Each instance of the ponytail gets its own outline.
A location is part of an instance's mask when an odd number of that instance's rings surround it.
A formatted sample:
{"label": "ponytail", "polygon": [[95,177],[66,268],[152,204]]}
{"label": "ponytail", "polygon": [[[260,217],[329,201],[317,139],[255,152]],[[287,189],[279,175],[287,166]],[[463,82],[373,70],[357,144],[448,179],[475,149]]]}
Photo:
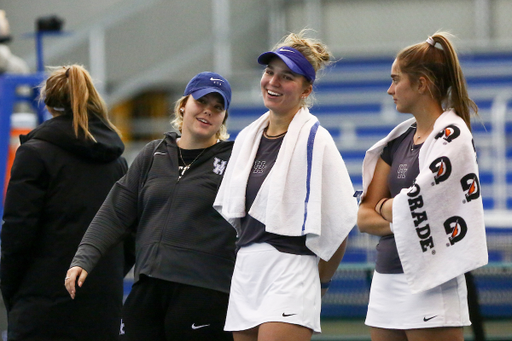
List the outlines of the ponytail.
{"label": "ponytail", "polygon": [[[429,83],[429,89],[433,98],[443,105],[454,110],[456,114],[462,118],[471,131],[471,122],[470,122],[472,111],[476,116],[479,110],[474,101],[469,98],[466,82],[459,61],[458,57],[453,45],[448,38],[449,34],[444,32],[438,32],[423,42],[410,46],[399,52],[397,58],[401,71],[409,75],[413,81],[419,79],[419,77],[425,77]],[[435,47],[438,43],[441,48]]]}
{"label": "ponytail", "polygon": [[89,130],[88,123],[90,114],[96,115],[111,129],[119,134],[119,130],[112,124],[108,117],[107,106],[94,86],[90,75],[81,65],[73,65],[54,68],[54,70],[46,81],[41,87],[41,98],[44,98],[44,102],[52,114],[60,114],[61,111],[71,111],[73,118],[73,128],[77,139],[82,132],[86,139],[90,139],[96,143],[96,140]]}

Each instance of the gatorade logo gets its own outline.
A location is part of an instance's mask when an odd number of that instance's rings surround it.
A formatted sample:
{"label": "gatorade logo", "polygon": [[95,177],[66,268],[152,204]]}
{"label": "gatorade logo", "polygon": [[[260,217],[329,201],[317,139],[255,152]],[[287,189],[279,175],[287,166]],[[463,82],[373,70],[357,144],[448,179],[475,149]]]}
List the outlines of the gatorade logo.
{"label": "gatorade logo", "polygon": [[450,177],[452,168],[451,163],[448,157],[443,156],[438,158],[433,161],[429,167],[432,172],[433,174],[434,172],[434,178],[435,184],[438,184],[446,180]]}
{"label": "gatorade logo", "polygon": [[465,197],[467,202],[477,199],[480,197],[480,186],[478,178],[476,174],[474,173],[470,173],[466,175],[460,180],[461,186],[462,188],[465,193]]}
{"label": "gatorade logo", "polygon": [[445,231],[448,236],[451,246],[458,242],[462,240],[465,236],[467,232],[467,225],[463,218],[459,216],[453,216],[445,221],[444,224]]}
{"label": "gatorade logo", "polygon": [[407,194],[409,207],[414,223],[416,232],[419,239],[419,244],[423,253],[429,251],[433,254],[435,254],[433,237],[432,236],[430,227],[428,223],[428,217],[426,212],[423,208],[424,204],[423,199],[419,185],[415,184],[409,189]]}
{"label": "gatorade logo", "polygon": [[450,142],[460,136],[460,130],[457,126],[453,125],[449,125],[440,131],[438,133],[435,137],[435,139],[443,138],[445,141]]}

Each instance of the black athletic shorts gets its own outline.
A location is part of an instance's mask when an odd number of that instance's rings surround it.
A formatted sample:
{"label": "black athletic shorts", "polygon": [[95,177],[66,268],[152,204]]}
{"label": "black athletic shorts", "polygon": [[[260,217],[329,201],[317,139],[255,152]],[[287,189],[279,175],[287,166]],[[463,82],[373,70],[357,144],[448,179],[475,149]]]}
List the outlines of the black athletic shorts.
{"label": "black athletic shorts", "polygon": [[229,295],[219,291],[142,276],[133,286],[123,308],[123,315],[120,328],[120,340],[127,341],[185,341],[217,341],[233,341],[231,333],[223,331],[226,315]]}

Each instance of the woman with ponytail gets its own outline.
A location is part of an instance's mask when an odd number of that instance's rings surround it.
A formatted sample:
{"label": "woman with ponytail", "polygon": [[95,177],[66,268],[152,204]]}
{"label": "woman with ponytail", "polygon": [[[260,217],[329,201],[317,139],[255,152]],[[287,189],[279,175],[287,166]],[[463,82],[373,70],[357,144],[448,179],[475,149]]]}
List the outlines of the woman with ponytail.
{"label": "woman with ponytail", "polygon": [[1,238],[1,289],[8,315],[8,340],[117,340],[122,305],[124,268],[128,269],[132,264],[125,264],[125,253],[121,243],[103,257],[76,300],[71,299],[62,283],[62,279],[86,230],[114,183],[124,175],[127,169],[127,162],[122,156],[124,145],[115,126],[109,120],[105,103],[97,92],[87,71],[78,64],[55,68],[41,87],[41,97],[52,117],[24,136],[20,136],[21,144],[16,154],[6,195]]}
{"label": "woman with ponytail", "polygon": [[471,131],[470,116],[477,113],[477,106],[468,96],[465,81],[456,52],[446,33],[436,33],[425,41],[406,48],[398,53],[391,70],[392,83],[387,92],[393,97],[398,113],[411,113],[414,117],[403,122],[367,151],[363,164],[363,193],[358,214],[358,228],[362,232],[380,236],[377,252],[376,266],[372,282],[366,324],[370,326],[373,341],[418,340],[463,340],[463,326],[470,326],[466,285],[464,274],[487,263],[487,251],[477,162]]}

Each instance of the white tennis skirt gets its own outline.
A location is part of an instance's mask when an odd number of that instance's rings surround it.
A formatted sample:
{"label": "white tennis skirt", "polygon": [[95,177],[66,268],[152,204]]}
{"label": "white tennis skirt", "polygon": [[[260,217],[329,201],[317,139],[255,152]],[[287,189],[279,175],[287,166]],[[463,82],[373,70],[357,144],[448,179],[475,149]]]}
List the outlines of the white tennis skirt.
{"label": "white tennis skirt", "polygon": [[318,257],[308,255],[297,255],[280,252],[272,246],[266,243],[256,243],[242,248],[238,251],[231,286],[228,309],[225,326],[225,331],[240,331],[250,329],[267,322],[281,322],[300,325],[311,329],[315,332],[320,332],[321,290],[318,269]]}
{"label": "white tennis skirt", "polygon": [[467,297],[467,289],[464,275],[459,276],[435,288],[414,294],[410,290],[404,274],[382,274],[374,272],[370,293],[368,310],[365,324],[369,326],[388,329],[410,329],[444,327],[458,327],[470,325]]}

